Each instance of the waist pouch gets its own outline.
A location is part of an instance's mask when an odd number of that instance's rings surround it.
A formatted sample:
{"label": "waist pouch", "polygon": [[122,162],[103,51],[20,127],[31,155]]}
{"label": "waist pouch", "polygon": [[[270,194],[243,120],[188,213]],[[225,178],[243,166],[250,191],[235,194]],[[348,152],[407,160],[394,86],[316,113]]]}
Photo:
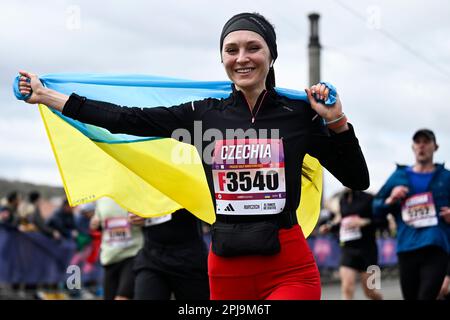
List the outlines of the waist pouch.
{"label": "waist pouch", "polygon": [[211,230],[212,238],[212,251],[217,255],[223,257],[229,257],[247,255],[273,255],[280,252],[280,244],[278,234],[279,227],[277,223],[265,221],[246,223],[227,223],[216,221],[212,226]]}

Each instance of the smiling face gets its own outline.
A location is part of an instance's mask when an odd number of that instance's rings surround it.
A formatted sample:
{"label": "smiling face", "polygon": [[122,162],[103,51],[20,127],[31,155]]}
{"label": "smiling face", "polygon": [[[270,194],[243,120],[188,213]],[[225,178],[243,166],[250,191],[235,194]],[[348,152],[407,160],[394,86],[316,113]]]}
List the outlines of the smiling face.
{"label": "smiling face", "polygon": [[260,35],[252,31],[242,30],[229,33],[225,38],[222,53],[222,59],[227,74],[229,78],[235,85],[237,90],[248,91],[252,91],[256,90],[261,91],[265,88],[265,82],[269,70],[271,58],[270,52],[266,42]]}

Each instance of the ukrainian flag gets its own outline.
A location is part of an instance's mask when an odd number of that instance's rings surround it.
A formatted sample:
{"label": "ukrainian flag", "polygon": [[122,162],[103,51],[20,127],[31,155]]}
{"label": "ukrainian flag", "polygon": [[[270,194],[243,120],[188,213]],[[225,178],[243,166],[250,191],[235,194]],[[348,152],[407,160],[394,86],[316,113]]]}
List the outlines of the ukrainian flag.
{"label": "ukrainian flag", "polygon": [[[140,137],[123,134],[112,134],[108,130],[71,119],[43,105],[38,105],[63,182],[66,194],[71,206],[87,203],[104,196],[110,197],[127,210],[143,217],[155,217],[171,213],[181,208],[185,208],[204,221],[211,224],[215,221],[215,213],[202,163],[195,147],[169,138],[151,137]],[[169,106],[206,98],[226,98],[231,92],[230,82],[201,82],[140,75],[53,74],[40,77],[44,85],[59,92],[69,95],[73,92],[91,99],[106,101],[121,105],[145,107]],[[298,219],[306,237],[313,229],[319,216],[322,186],[322,169],[317,159],[307,156],[304,161],[311,170],[311,181],[302,178],[302,199],[297,212]],[[278,93],[296,99],[307,100],[305,93],[291,90],[277,88]]]}

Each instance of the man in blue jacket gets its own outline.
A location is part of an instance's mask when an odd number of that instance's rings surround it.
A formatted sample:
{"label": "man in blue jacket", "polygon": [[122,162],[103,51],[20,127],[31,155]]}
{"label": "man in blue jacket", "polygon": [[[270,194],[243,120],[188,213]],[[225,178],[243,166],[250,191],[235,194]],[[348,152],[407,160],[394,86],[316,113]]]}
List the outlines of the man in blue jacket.
{"label": "man in blue jacket", "polygon": [[436,299],[445,276],[450,248],[450,172],[441,164],[433,164],[433,155],[438,149],[434,133],[427,129],[420,129],[414,134],[412,147],[415,157],[415,164],[411,166],[404,166],[398,165],[396,170],[377,194],[373,203],[375,216],[381,216],[391,213],[395,216],[398,228],[397,237],[397,249],[400,273],[400,280],[403,297],[407,300],[415,300]]}

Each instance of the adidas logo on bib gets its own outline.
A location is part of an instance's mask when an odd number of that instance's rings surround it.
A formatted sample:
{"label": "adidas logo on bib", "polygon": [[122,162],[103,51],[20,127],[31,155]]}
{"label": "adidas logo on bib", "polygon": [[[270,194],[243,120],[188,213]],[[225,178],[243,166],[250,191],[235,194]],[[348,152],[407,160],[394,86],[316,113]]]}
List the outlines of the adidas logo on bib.
{"label": "adidas logo on bib", "polygon": [[232,203],[228,204],[224,211],[235,211],[235,210],[231,204]]}

